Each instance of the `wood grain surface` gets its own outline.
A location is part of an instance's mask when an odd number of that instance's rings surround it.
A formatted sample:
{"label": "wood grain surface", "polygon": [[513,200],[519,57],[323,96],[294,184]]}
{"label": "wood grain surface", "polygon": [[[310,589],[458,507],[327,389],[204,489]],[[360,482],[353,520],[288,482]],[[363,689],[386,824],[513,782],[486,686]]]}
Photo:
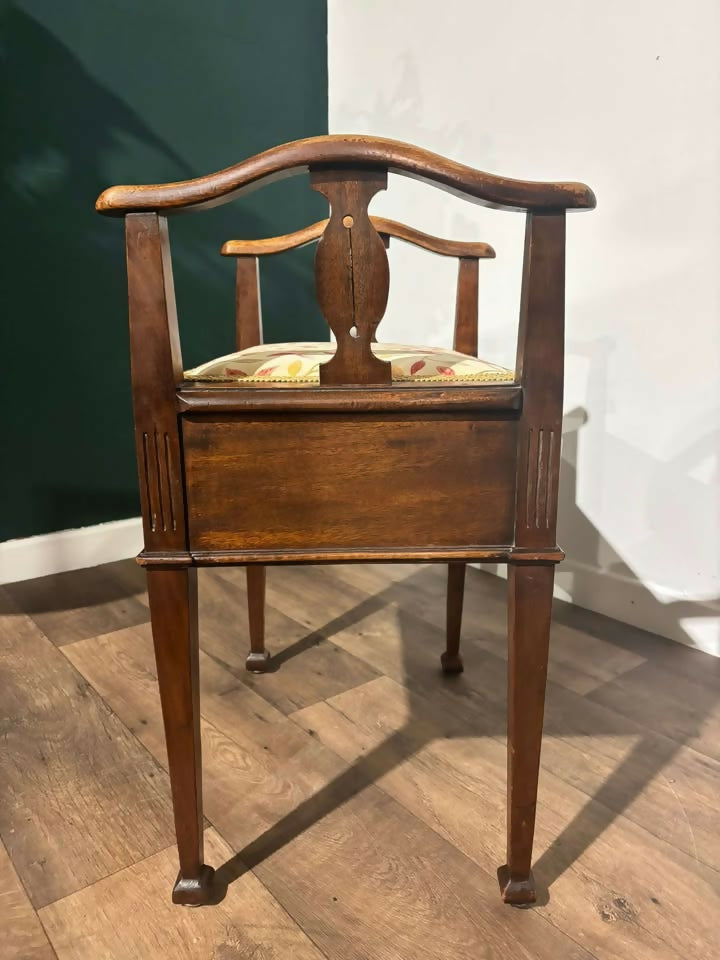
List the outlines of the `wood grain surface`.
{"label": "wood grain surface", "polygon": [[[473,258],[495,258],[495,250],[486,242],[458,241],[435,237],[410,226],[391,219],[371,215],[370,221],[377,232],[389,238],[395,238],[442,256]],[[223,256],[252,257],[273,255],[302,247],[320,239],[330,220],[325,219],[286,235],[252,240],[229,240],[222,245],[221,252]]]}
{"label": "wood grain surface", "polygon": [[[176,869],[174,850],[166,850],[43,910],[41,917],[62,960],[94,960],[121,956],[127,960],[143,960],[147,957],[201,957],[214,960],[238,960],[242,958],[266,958],[270,960],[323,960],[323,955],[251,872],[244,872],[235,882],[228,897],[212,910],[190,910],[173,907],[165,896],[158,896],[159,887],[173,882]],[[206,838],[208,853],[218,864],[228,860],[233,853],[214,830],[208,830]]]}
{"label": "wood grain surface", "polygon": [[55,960],[56,956],[48,940],[42,925],[13,866],[12,862],[4,846],[0,842],[0,939],[4,956],[26,960]]}
{"label": "wood grain surface", "polygon": [[298,415],[289,425],[286,418],[184,418],[183,433],[191,551],[245,549],[403,547],[512,543],[516,426],[512,420],[473,421],[462,418],[446,418],[439,430],[437,421],[402,417],[314,417]]}
{"label": "wood grain surface", "polygon": [[167,213],[213,206],[227,202],[242,191],[262,181],[270,182],[283,176],[302,173],[319,164],[357,166],[362,165],[432,182],[439,187],[486,205],[513,209],[554,210],[595,208],[595,197],[591,189],[582,183],[566,182],[544,183],[511,179],[486,173],[412,145],[387,138],[340,134],[314,137],[279,145],[224,170],[191,180],[164,184],[111,187],[103,192],[96,202],[96,211],[111,216],[121,216],[131,212],[160,211]]}
{"label": "wood grain surface", "polygon": [[[3,960],[152,960],[165,955],[201,960],[347,960],[447,960],[499,955],[535,960],[713,960],[720,954],[720,813],[717,802],[720,774],[714,734],[720,719],[716,660],[567,604],[555,603],[534,867],[541,902],[531,911],[510,911],[498,901],[494,869],[504,854],[505,782],[506,583],[468,568],[462,629],[465,673],[443,679],[437,661],[445,639],[445,567],[404,564],[268,568],[265,627],[268,645],[280,661],[275,672],[253,677],[243,669],[249,639],[243,569],[200,570],[200,686],[205,784],[206,854],[228,889],[219,905],[192,910],[171,906],[168,893],[177,872],[164,739],[149,622],[135,622],[145,601],[132,561],[68,575],[61,592],[55,579],[0,590],[4,732],[0,806],[0,895]],[[59,646],[42,634],[41,619]]]}
{"label": "wood grain surface", "polygon": [[42,906],[169,845],[173,836],[171,813],[166,799],[166,778],[104,702],[30,618],[19,612],[7,612],[0,621],[0,648],[3,676],[3,748],[0,752],[0,835],[34,907]]}

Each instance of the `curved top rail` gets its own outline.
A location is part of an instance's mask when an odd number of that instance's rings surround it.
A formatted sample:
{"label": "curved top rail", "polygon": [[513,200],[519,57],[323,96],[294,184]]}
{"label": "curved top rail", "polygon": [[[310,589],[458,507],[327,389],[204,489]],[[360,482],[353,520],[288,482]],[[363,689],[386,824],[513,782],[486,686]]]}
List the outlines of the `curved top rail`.
{"label": "curved top rail", "polygon": [[311,167],[345,165],[374,167],[428,182],[488,206],[535,211],[593,208],[596,201],[592,190],[584,184],[568,182],[546,183],[510,179],[483,172],[414,146],[390,139],[348,135],[328,135],[299,140],[278,146],[218,172],[194,179],[172,183],[139,186],[115,186],[103,191],[96,203],[96,210],[102,214],[118,216],[133,212],[153,211],[167,213],[212,206],[227,202],[244,189],[264,181],[270,181],[302,172]]}
{"label": "curved top rail", "polygon": [[[377,232],[401,240],[443,256],[467,258],[495,258],[495,251],[489,244],[482,242],[453,241],[435,237],[393,220],[371,215],[370,219]],[[253,240],[229,240],[222,246],[221,253],[225,256],[259,256],[276,254],[301,247],[317,240],[321,237],[329,221],[325,219],[289,234],[268,238]]]}

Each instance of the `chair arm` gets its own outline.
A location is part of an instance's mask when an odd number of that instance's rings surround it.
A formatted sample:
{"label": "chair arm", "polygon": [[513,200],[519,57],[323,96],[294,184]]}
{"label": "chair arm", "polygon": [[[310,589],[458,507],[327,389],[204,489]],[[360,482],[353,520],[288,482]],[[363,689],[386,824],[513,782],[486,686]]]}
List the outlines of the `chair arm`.
{"label": "chair arm", "polygon": [[[488,244],[483,242],[457,241],[443,239],[425,233],[393,220],[380,217],[371,216],[370,220],[378,233],[415,245],[442,256],[479,259],[495,257],[495,250]],[[260,256],[276,254],[301,247],[317,240],[321,237],[328,223],[325,219],[289,234],[256,240],[231,240],[226,242],[221,249],[222,256]]]}

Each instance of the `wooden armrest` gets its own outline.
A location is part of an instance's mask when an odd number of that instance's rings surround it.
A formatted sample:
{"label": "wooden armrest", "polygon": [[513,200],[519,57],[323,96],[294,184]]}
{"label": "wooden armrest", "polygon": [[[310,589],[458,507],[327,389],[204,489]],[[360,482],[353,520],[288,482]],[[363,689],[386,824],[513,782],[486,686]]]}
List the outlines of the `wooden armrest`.
{"label": "wooden armrest", "polygon": [[194,179],[166,184],[112,187],[102,193],[96,203],[96,211],[107,215],[122,216],[128,213],[150,211],[168,213],[217,205],[228,201],[244,189],[260,182],[297,174],[312,168],[348,165],[384,170],[433,183],[439,187],[488,206],[539,212],[595,208],[595,198],[591,189],[582,183],[565,182],[545,183],[518,180],[492,175],[411,145],[390,139],[342,135],[329,135],[300,140],[278,146],[216,173]]}
{"label": "wooden armrest", "polygon": [[440,238],[425,233],[394,220],[371,216],[370,219],[378,232],[425,249],[439,255],[460,258],[491,259],[497,257],[494,248],[485,242],[457,241]]}
{"label": "wooden armrest", "polygon": [[224,243],[220,251],[223,256],[257,256],[277,254],[301,247],[318,240],[322,235],[329,221],[325,219],[291,233],[274,237],[252,240],[231,240]]}
{"label": "wooden armrest", "polygon": [[[377,232],[423,248],[439,255],[461,258],[495,258],[495,251],[488,243],[478,242],[453,241],[435,237],[393,220],[371,215],[370,219]],[[225,256],[258,256],[275,254],[298,248],[315,241],[321,237],[328,223],[326,219],[289,234],[275,237],[256,240],[229,240],[222,246],[221,253]]]}

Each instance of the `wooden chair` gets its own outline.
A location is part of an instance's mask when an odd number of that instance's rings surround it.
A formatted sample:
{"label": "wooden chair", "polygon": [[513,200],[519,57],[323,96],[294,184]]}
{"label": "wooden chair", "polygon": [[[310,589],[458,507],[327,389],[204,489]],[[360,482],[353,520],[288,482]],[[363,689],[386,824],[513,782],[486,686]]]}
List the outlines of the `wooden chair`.
{"label": "wooden chair", "polygon": [[[532,183],[493,176],[398,141],[357,136],[322,136],[282,145],[217,173],[177,184],[110,187],[96,202],[99,213],[125,217],[134,416],[145,545],[138,559],[146,568],[180,861],[173,902],[194,905],[212,902],[212,868],[204,864],[198,684],[197,566],[238,564],[247,565],[251,646],[247,668],[261,672],[267,664],[264,631],[264,564],[374,561],[448,562],[447,648],[441,660],[445,672],[460,672],[459,638],[466,562],[509,564],[508,826],[507,863],[498,870],[503,900],[521,906],[535,901],[531,862],[541,741],[554,567],[564,556],[555,541],[563,388],[565,211],[595,207],[593,192],[580,183]],[[223,203],[261,182],[309,171],[311,187],[328,197],[331,218],[286,237],[225,243],[223,254],[237,257],[237,357],[219,360],[220,380],[195,370],[185,379],[180,355],[166,216]],[[477,367],[478,262],[495,254],[488,245],[446,242],[368,213],[370,198],[386,187],[388,171],[423,180],[481,204],[527,213],[517,363],[514,374]],[[460,260],[454,346],[465,357],[425,379],[396,372],[375,341],[388,296],[389,274],[386,246],[392,236]],[[261,340],[257,258],[319,239],[315,263],[318,301],[336,340],[314,383],[276,381],[262,370],[245,371]],[[433,354],[419,350],[402,355],[412,367],[433,361]],[[470,374],[452,376],[466,364]]]}

